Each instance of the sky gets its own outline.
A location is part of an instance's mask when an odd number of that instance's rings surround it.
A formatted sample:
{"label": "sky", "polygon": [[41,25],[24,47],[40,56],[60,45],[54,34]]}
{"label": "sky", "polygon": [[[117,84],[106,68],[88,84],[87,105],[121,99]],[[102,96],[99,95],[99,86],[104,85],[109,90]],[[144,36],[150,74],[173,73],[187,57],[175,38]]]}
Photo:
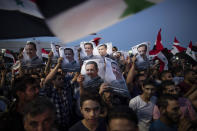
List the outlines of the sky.
{"label": "sky", "polygon": [[[186,47],[189,43],[189,41],[197,42],[197,0],[166,0],[153,6],[138,13],[132,16],[130,16],[124,20],[118,23],[99,32],[98,31],[98,36],[102,37],[101,43],[106,42],[111,42],[121,50],[129,50],[133,46],[140,43],[147,41],[151,42],[151,46],[153,46],[156,39],[157,34],[160,28],[162,29],[161,34],[164,47],[171,48],[175,35],[182,45]],[[84,40],[90,40],[96,36],[87,36],[70,44],[74,45]]]}
{"label": "sky", "polygon": [[[187,47],[190,41],[197,42],[197,14],[196,16],[197,8],[197,0],[162,0],[164,1],[140,12],[130,16],[118,23],[96,33],[98,35],[90,35],[82,38],[73,42],[67,43],[65,44],[71,46],[78,45],[82,41],[88,41],[96,37],[102,37],[100,43],[112,42],[114,46],[117,46],[121,50],[125,50],[127,51],[131,49],[131,47],[143,42],[148,41],[152,44],[150,45],[153,46],[156,39],[157,34],[160,28],[162,29],[161,33],[163,46],[171,49],[171,48],[175,35],[180,42],[182,46]],[[43,37],[45,38],[38,38],[38,40],[45,41],[61,41],[57,38]]]}

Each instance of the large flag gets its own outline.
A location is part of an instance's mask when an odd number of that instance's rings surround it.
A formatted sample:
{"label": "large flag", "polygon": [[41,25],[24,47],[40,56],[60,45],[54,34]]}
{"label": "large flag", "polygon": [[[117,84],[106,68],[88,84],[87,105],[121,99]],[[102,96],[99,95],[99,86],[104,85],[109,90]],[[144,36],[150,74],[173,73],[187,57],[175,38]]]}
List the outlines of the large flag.
{"label": "large flag", "polygon": [[174,55],[181,52],[186,50],[186,48],[180,46],[180,43],[176,38],[175,36],[174,41],[172,48],[171,53]]}
{"label": "large flag", "polygon": [[43,16],[40,12],[38,8],[35,3],[31,0],[0,0],[0,17],[1,15],[0,27],[1,31],[0,32],[0,39],[20,38],[29,37],[49,36],[53,36],[53,35],[49,29],[46,24]]}
{"label": "large flag", "polygon": [[[93,32],[97,32],[113,24],[122,20],[123,16],[127,16],[131,14],[140,11],[154,4],[146,0],[130,1],[132,0],[56,0],[58,1],[51,0],[1,0],[0,5],[3,5],[0,8],[0,13],[2,21],[1,20],[0,25],[1,29],[3,29],[0,35],[0,39],[15,38],[24,37],[47,36],[52,36],[53,34],[60,38],[64,43],[72,41],[78,39],[87,35]],[[6,6],[9,5],[9,1],[11,1],[11,6]],[[35,2],[39,9],[39,11],[34,3]],[[42,15],[39,15],[40,10]],[[44,22],[44,20],[47,24],[47,27]],[[32,12],[28,10],[33,10]]]}
{"label": "large flag", "polygon": [[195,53],[192,49],[192,41],[190,41],[188,48],[187,46],[186,54],[192,58],[193,60],[197,61],[197,59]]}

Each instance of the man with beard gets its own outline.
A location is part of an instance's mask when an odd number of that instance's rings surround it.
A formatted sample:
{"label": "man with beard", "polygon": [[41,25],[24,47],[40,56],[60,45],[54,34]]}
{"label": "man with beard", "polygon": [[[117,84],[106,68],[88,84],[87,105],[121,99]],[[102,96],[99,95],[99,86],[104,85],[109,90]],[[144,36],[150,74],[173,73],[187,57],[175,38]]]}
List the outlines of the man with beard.
{"label": "man with beard", "polygon": [[25,58],[22,62],[22,66],[33,67],[34,67],[38,66],[42,64],[42,60],[40,59],[39,58],[36,53],[37,50],[36,45],[34,42],[28,42],[26,45],[25,50],[28,58],[25,60]]}
{"label": "man with beard", "polygon": [[190,90],[195,83],[196,79],[196,74],[194,70],[188,69],[190,70],[186,70],[184,73],[184,81],[180,83],[179,84],[178,86],[180,87],[181,93],[182,94],[184,95],[185,94]]}
{"label": "man with beard", "polygon": [[68,129],[71,121],[72,102],[72,88],[70,83],[70,79],[66,78],[60,73],[58,71],[59,67],[60,68],[63,58],[58,58],[58,62],[56,66],[54,68],[47,76],[44,82],[45,85],[44,86],[42,89],[42,95],[47,96],[52,102],[55,105],[56,109],[56,118],[55,123],[57,124],[58,128],[59,131],[64,131],[62,130]]}
{"label": "man with beard", "polygon": [[[180,106],[181,116],[181,117],[186,119],[190,121],[191,122],[196,123],[197,119],[197,114],[192,105],[190,101],[186,98],[181,96],[179,87],[175,85],[173,81],[163,81],[161,85],[161,95],[171,95],[178,98],[179,99],[177,99]],[[159,119],[160,115],[160,112],[157,106],[156,105],[153,112],[154,116],[153,114],[153,119]]]}
{"label": "man with beard", "polygon": [[[178,101],[179,100],[175,97],[170,95],[166,95],[161,97],[160,98],[157,103],[158,103],[158,106],[161,113],[160,119],[157,120],[152,123],[150,127],[149,131],[178,131],[178,129],[178,127],[177,126],[181,116],[180,107]],[[183,127],[186,125],[181,125],[183,126],[179,128],[180,129],[179,131],[185,131],[183,130],[188,128],[187,127]]]}
{"label": "man with beard", "polygon": [[17,78],[14,83],[13,94],[14,92],[14,97],[16,97],[16,100],[12,103],[10,109],[9,107],[8,111],[0,115],[0,130],[5,131],[10,130],[18,130],[23,131],[23,114],[24,106],[31,101],[38,95],[39,91],[39,86],[34,78],[28,76],[24,76],[24,77]]}
{"label": "man with beard", "polygon": [[148,131],[150,125],[152,121],[153,111],[156,101],[156,97],[153,96],[155,89],[154,82],[149,80],[145,80],[147,81],[144,81],[142,88],[143,93],[142,94],[137,96],[130,100],[129,105],[129,107],[133,109],[134,113],[135,111],[138,117],[138,126],[140,131]]}
{"label": "man with beard", "polygon": [[169,95],[163,95],[165,96],[161,96],[157,103],[158,103],[158,106],[161,113],[160,119],[157,120],[153,122],[149,130],[152,131],[156,131],[160,130],[164,131],[168,130],[169,131],[177,131],[177,125],[181,116],[180,107],[178,101],[178,100],[175,96]]}

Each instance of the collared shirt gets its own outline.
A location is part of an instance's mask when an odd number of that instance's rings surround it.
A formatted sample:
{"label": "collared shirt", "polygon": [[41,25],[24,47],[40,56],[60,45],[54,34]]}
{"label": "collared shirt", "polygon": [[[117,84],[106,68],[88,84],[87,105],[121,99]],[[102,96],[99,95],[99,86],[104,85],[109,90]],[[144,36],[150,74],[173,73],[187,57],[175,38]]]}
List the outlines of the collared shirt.
{"label": "collared shirt", "polygon": [[84,88],[93,89],[97,90],[98,92],[100,87],[100,85],[105,81],[100,77],[98,76],[84,83]]}
{"label": "collared shirt", "polygon": [[55,88],[53,86],[45,87],[42,88],[40,94],[48,97],[52,102],[55,105],[56,109],[56,114],[57,120],[56,120],[59,125],[63,126],[68,127],[70,123],[68,122],[70,122],[72,107],[72,88],[70,83],[70,79],[66,78],[64,83],[65,83],[64,87],[59,91]]}

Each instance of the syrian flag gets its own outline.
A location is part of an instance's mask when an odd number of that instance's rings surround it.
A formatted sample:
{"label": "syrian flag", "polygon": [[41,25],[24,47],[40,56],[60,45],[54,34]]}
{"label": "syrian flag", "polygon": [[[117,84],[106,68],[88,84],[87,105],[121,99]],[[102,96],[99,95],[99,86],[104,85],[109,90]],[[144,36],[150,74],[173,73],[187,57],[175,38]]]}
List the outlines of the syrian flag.
{"label": "syrian flag", "polygon": [[42,49],[42,57],[47,58],[48,58],[48,55],[50,53],[43,48]]}
{"label": "syrian flag", "polygon": [[171,53],[174,55],[181,52],[186,50],[186,48],[180,46],[180,43],[176,38],[175,36],[174,41],[172,48]]}
{"label": "syrian flag", "polygon": [[[123,16],[128,16],[133,13],[135,13],[144,9],[152,5],[153,5],[153,3],[145,0],[131,1],[130,2],[123,0],[60,0],[56,1],[52,0],[37,0],[36,3],[46,19],[46,22],[51,31],[65,43],[74,41],[75,40],[90,34],[93,32],[97,32],[105,28],[122,20]],[[136,10],[137,7],[137,12]]]}
{"label": "syrian flag", "polygon": [[46,25],[45,20],[43,16],[40,12],[35,2],[34,1],[36,0],[0,0],[0,17],[1,15],[0,27],[1,31],[0,32],[0,39],[22,38],[29,37],[49,36],[54,36]]}
{"label": "syrian flag", "polygon": [[188,48],[187,46],[186,54],[192,58],[193,60],[197,61],[197,59],[195,53],[192,49],[192,41],[190,41]]}
{"label": "syrian flag", "polygon": [[[21,38],[27,37],[48,36],[56,36],[63,40],[64,43],[70,42],[76,40],[89,34],[93,32],[97,32],[107,27],[120,21],[123,17],[128,16],[133,13],[136,13],[155,4],[146,0],[131,1],[119,0],[56,0],[58,1],[50,0],[0,0],[0,16],[1,14],[0,28],[2,31],[0,34],[0,39]],[[24,26],[29,27],[24,29]]]}
{"label": "syrian flag", "polygon": [[157,38],[155,44],[155,50],[156,50],[160,51],[164,49],[163,44],[162,46],[161,35],[161,27],[158,33]]}
{"label": "syrian flag", "polygon": [[14,63],[16,62],[14,57],[12,53],[8,50],[6,50],[4,54],[4,56],[12,59]]}
{"label": "syrian flag", "polygon": [[97,37],[93,39],[92,42],[94,42],[96,46],[99,44],[101,37]]}
{"label": "syrian flag", "polygon": [[155,50],[151,50],[149,53],[149,57],[153,58],[151,59],[153,60],[157,60],[155,59],[159,60],[160,63],[160,67],[159,71],[162,72],[164,70],[168,70],[168,60],[166,56],[164,55],[162,51]]}

